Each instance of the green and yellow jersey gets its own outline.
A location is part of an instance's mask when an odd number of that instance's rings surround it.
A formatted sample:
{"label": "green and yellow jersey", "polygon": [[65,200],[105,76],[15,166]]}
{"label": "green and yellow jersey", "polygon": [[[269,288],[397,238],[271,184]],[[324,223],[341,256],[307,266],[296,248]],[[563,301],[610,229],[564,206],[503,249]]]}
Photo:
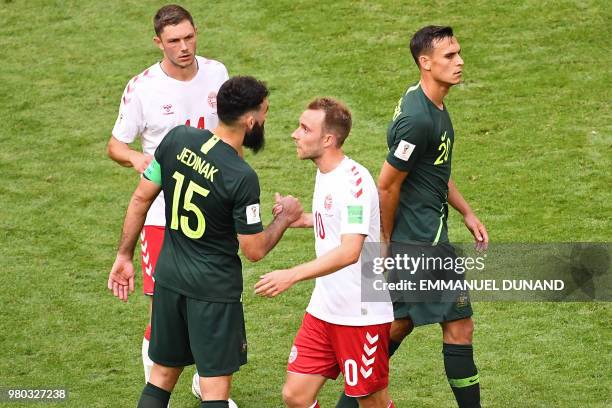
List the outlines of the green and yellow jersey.
{"label": "green and yellow jersey", "polygon": [[447,229],[448,206],[447,202],[448,190],[448,183],[451,173],[452,148],[454,141],[454,132],[449,114],[445,107],[441,110],[425,95],[419,82],[409,88],[399,101],[387,132],[387,143],[389,151],[386,161],[395,168],[408,173],[401,186],[399,202],[395,217],[391,240],[395,242],[408,243],[426,243],[435,245],[440,242],[448,242]]}
{"label": "green and yellow jersey", "polygon": [[237,153],[234,149],[209,131],[186,126],[178,126],[168,133],[155,151],[154,159],[143,176],[161,186],[166,200],[165,214],[166,226],[164,240],[155,271],[156,284],[193,298],[214,302],[239,302],[243,288],[241,263],[238,253],[237,234],[254,234],[263,231],[259,210],[260,187],[256,173]]}

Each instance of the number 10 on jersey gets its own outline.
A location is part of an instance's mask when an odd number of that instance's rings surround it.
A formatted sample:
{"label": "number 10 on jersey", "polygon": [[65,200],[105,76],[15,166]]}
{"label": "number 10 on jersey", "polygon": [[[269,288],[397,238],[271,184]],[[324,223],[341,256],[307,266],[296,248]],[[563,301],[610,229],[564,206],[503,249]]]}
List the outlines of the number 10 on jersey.
{"label": "number 10 on jersey", "polygon": [[205,231],[206,225],[205,219],[201,210],[192,201],[194,193],[198,194],[204,197],[208,196],[210,191],[190,180],[184,195],[183,208],[186,212],[190,212],[194,213],[197,221],[196,229],[192,229],[189,224],[189,218],[182,214],[179,218],[178,211],[179,203],[185,179],[184,175],[178,172],[174,172],[172,176],[176,181],[173,195],[172,210],[172,215],[170,229],[178,230],[180,225],[181,231],[188,237],[192,239],[198,239],[202,237]]}

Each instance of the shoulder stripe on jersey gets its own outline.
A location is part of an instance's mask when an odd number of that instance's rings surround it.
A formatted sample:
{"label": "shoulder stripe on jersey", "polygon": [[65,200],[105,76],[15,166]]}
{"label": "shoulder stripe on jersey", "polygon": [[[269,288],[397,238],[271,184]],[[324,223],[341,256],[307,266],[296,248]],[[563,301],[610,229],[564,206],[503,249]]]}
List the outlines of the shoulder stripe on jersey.
{"label": "shoulder stripe on jersey", "polygon": [[202,145],[200,149],[202,153],[206,154],[218,143],[220,139],[217,135],[213,135],[209,140]]}
{"label": "shoulder stripe on jersey", "polygon": [[411,92],[417,90],[420,86],[420,80],[417,84],[409,88],[408,89],[405,94],[406,95]]}

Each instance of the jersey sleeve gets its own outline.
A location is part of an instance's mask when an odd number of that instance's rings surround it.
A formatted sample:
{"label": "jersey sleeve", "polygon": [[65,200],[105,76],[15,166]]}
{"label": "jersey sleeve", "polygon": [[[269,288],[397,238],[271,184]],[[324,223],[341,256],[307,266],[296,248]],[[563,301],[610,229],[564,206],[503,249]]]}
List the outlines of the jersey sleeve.
{"label": "jersey sleeve", "polygon": [[122,97],[118,116],[112,131],[112,135],[118,140],[125,143],[132,143],[139,134],[141,134],[144,129],[144,121],[142,105],[139,97],[132,87],[132,80],[127,84]]}
{"label": "jersey sleeve", "polygon": [[390,147],[386,161],[396,169],[402,171],[410,171],[419,158],[426,152],[431,128],[430,124],[426,121],[405,116],[399,119],[393,126],[391,130],[393,133],[393,143]]}
{"label": "jersey sleeve", "polygon": [[263,231],[263,226],[260,215],[260,188],[257,174],[251,169],[235,187],[234,196],[234,203],[233,214],[235,230],[239,234],[255,234]]}
{"label": "jersey sleeve", "polygon": [[377,198],[377,191],[365,179],[365,175],[357,174],[351,180],[345,192],[341,208],[341,218],[340,235],[349,234],[357,234],[368,235],[370,230],[370,224],[372,208],[372,199]]}

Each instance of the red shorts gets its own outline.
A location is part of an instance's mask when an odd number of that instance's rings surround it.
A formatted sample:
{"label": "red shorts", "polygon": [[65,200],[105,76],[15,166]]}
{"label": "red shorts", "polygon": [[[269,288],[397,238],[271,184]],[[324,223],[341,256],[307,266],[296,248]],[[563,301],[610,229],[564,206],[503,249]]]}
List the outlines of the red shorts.
{"label": "red shorts", "polygon": [[350,326],[338,325],[326,322],[306,313],[291,350],[288,363],[288,372],[300,374],[316,374],[332,379],[337,379],[339,372],[343,373],[345,385],[345,393],[352,397],[360,397],[368,395],[388,387],[389,359],[388,352],[390,323],[364,326]]}
{"label": "red shorts", "polygon": [[160,253],[163,241],[165,228],[161,226],[144,226],[140,235],[141,241],[141,259],[143,278],[143,294],[152,296],[154,291],[154,271],[157,260]]}

